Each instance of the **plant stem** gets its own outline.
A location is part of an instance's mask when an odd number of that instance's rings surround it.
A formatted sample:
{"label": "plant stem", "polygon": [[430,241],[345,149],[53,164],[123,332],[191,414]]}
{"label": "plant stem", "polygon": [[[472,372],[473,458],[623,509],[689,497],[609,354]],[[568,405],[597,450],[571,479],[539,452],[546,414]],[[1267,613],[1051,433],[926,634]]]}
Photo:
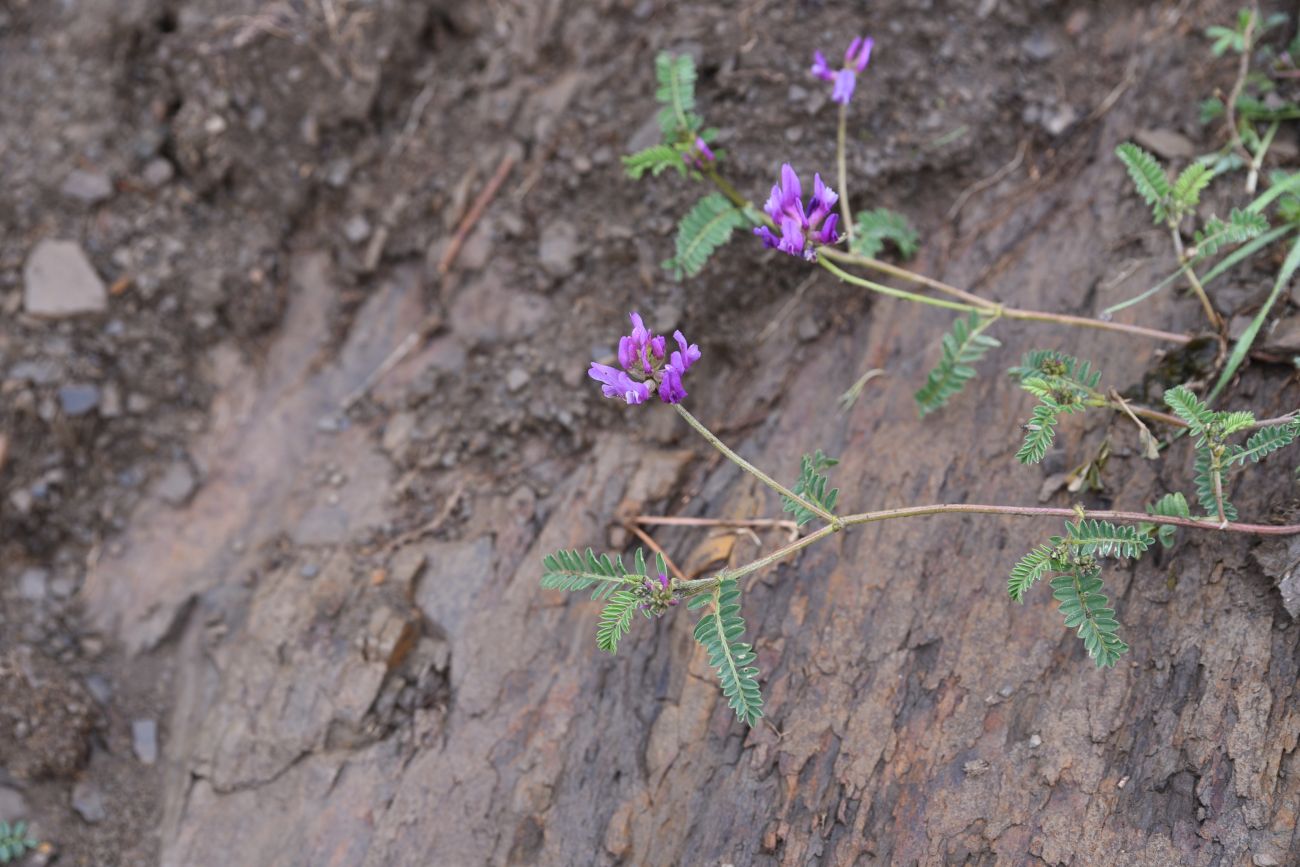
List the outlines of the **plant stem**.
{"label": "plant stem", "polygon": [[1170,227],[1171,236],[1177,257],[1190,284],[1198,298],[1211,325],[1217,331],[1222,331],[1223,325],[1222,321],[1214,309],[1203,286],[1194,271],[1194,256],[1189,256],[1186,252],[1177,225],[1171,222]]}
{"label": "plant stem", "polygon": [[738,466],[758,479],[773,490],[797,503],[810,512],[819,516],[831,526],[838,530],[840,524],[838,518],[823,508],[801,496],[773,479],[733,451],[688,411],[679,404],[673,404],[674,408],[683,419],[721,453]]}
{"label": "plant stem", "polygon": [[821,266],[844,281],[885,295],[926,305],[965,312],[977,311],[993,312],[993,308],[929,297],[890,287],[850,274],[832,263],[828,257],[819,254],[817,262]]}
{"label": "plant stem", "polygon": [[855,229],[853,224],[847,189],[846,148],[846,135],[848,103],[840,103],[837,138],[837,164],[840,208],[850,246],[853,242]]}
{"label": "plant stem", "polygon": [[1108,510],[1091,510],[1051,507],[1006,506],[972,504],[939,504],[877,511],[845,516],[841,520],[846,527],[895,519],[943,514],[976,514],[1087,519],[1091,518],[1128,523],[1145,523],[1260,535],[1300,535],[1300,525],[1267,525],[1226,522],[1222,524],[1212,519],[1200,519],[1159,516],[1144,513]]}
{"label": "plant stem", "polygon": [[818,255],[848,264],[858,264],[900,279],[926,286],[979,307],[993,309],[997,307],[996,303],[944,283],[877,259],[832,248],[822,248]]}
{"label": "plant stem", "polygon": [[827,525],[809,535],[796,540],[757,560],[733,570],[724,570],[716,577],[720,580],[728,578],[737,579],[744,577],[782,559],[799,550],[837,531],[834,525]]}
{"label": "plant stem", "polygon": [[[1239,59],[1237,75],[1232,88],[1224,103],[1225,118],[1233,145],[1248,163],[1252,158],[1241,137],[1236,118],[1236,103],[1240,96],[1248,76],[1255,28],[1259,15],[1257,3],[1253,3],[1247,25],[1243,34],[1243,50]],[[1247,192],[1254,192],[1249,187]]]}
{"label": "plant stem", "polygon": [[830,257],[819,254],[818,263],[846,282],[887,295],[933,306],[969,312],[996,313],[1006,318],[1027,321],[1036,321],[1127,333],[1182,345],[1193,339],[1186,335],[1138,326],[1064,314],[1059,314],[1003,307],[983,300],[978,304],[959,303],[924,296],[890,287],[850,274],[829,262]]}
{"label": "plant stem", "polygon": [[1272,143],[1280,125],[1280,121],[1275,120],[1271,124],[1260,142],[1259,148],[1250,163],[1246,186],[1246,192],[1253,195],[1256,190],[1259,174],[1265,156]]}

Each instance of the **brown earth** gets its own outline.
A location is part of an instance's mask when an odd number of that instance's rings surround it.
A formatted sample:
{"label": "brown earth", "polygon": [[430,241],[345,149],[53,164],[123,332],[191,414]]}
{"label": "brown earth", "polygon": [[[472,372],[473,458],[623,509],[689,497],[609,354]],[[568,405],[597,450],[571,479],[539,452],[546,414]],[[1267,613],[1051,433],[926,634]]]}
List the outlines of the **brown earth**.
{"label": "brown earth", "polygon": [[[1089,504],[1133,508],[1191,483],[1185,442],[1157,465],[1140,459],[1130,428],[1097,415],[1069,422],[1041,470],[1013,461],[1028,398],[995,373],[1035,346],[1057,346],[1101,362],[1109,385],[1137,388],[1162,360],[1157,343],[1006,322],[982,376],[934,422],[918,424],[911,395],[935,356],[948,315],[864,296],[740,238],[697,279],[676,283],[663,269],[675,221],[699,190],[622,178],[617,156],[654,138],[651,61],[664,48],[697,57],[701,108],[718,125],[735,182],[761,197],[782,161],[833,174],[835,113],[805,69],[811,50],[874,32],[878,51],[855,99],[850,157],[854,202],[902,209],[924,232],[917,269],[1015,305],[1090,314],[1148,284],[1171,265],[1165,237],[1150,229],[1111,151],[1140,130],[1175,131],[1209,151],[1217,133],[1195,124],[1196,101],[1231,82],[1231,62],[1208,63],[1200,30],[1231,15],[1236,4],[988,0],[978,3],[684,3],[563,0],[423,3],[416,0],[83,0],[80,4],[0,3],[0,546],[0,820],[28,817],[51,847],[28,861],[67,864],[1231,864],[1298,864],[1300,635],[1270,577],[1295,558],[1283,546],[1183,533],[1175,549],[1107,574],[1132,652],[1115,671],[1095,672],[1041,588],[1021,608],[1005,600],[1005,575],[1018,555],[1059,527],[1023,519],[930,518],[849,532],[751,580],[744,603],[768,702],[765,724],[747,731],[725,706],[684,616],[637,626],[613,660],[594,650],[595,604],[538,588],[540,556],[559,547],[625,548],[627,515],[775,516],[776,498],[712,454],[664,407],[615,407],[584,376],[589,359],[609,353],[629,308],[702,344],[688,406],[747,456],[785,478],[814,447],[844,458],[834,476],[852,510],[941,501],[1036,503],[1045,478],[1080,464],[1109,437],[1114,453]],[[42,239],[74,240],[109,290],[103,312],[46,319],[25,312],[23,269]],[[654,535],[687,571],[749,559],[781,540],[675,529]],[[1239,477],[1232,495],[1247,519],[1282,520],[1297,508],[1289,465],[1275,460]],[[1252,367],[1230,401],[1272,415],[1296,406],[1299,390],[1284,368]],[[1123,315],[1170,331],[1198,328],[1197,304],[1170,292]],[[1214,290],[1226,313],[1250,312],[1271,279],[1264,266],[1241,269]],[[504,164],[505,180],[446,276],[437,267],[472,202]],[[869,367],[885,370],[846,414],[835,399]],[[1296,154],[1294,131],[1283,131],[1279,159]]]}

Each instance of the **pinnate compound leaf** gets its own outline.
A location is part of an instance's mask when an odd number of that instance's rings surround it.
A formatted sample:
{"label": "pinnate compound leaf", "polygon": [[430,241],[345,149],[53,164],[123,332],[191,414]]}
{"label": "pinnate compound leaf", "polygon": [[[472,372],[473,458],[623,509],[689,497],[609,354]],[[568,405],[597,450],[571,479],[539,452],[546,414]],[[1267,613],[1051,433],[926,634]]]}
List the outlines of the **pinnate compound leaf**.
{"label": "pinnate compound leaf", "polygon": [[[839,488],[828,488],[829,480],[826,470],[838,464],[838,459],[830,458],[819,449],[813,455],[806,454],[802,457],[799,478],[790,490],[833,514],[837,500]],[[793,513],[797,525],[801,526],[818,516],[799,503],[783,495],[782,499],[783,511]]]}
{"label": "pinnate compound leaf", "polygon": [[1022,602],[1025,594],[1033,585],[1052,570],[1054,550],[1050,545],[1044,545],[1029,552],[1013,567],[1008,583],[1008,593],[1013,601]]}
{"label": "pinnate compound leaf", "polygon": [[1104,593],[1099,569],[1089,569],[1076,565],[1073,569],[1052,579],[1050,583],[1067,628],[1075,628],[1088,654],[1099,668],[1110,667],[1128,650],[1128,646],[1117,635],[1119,625]]}
{"label": "pinnate compound leaf", "polygon": [[605,554],[597,556],[589,547],[584,553],[577,550],[560,550],[543,558],[543,573],[540,585],[545,588],[569,591],[584,590],[596,585],[591,598],[602,600],[621,587],[638,584],[645,579],[644,571],[637,574],[627,574],[620,557]]}
{"label": "pinnate compound leaf", "polygon": [[662,51],[655,60],[657,82],[656,99],[661,105],[658,120],[664,142],[669,143],[693,136],[702,127],[702,120],[695,112],[695,100],[694,87],[696,79],[696,71],[693,59],[688,55],[674,55]]}
{"label": "pinnate compound leaf", "polygon": [[627,175],[633,179],[640,179],[647,171],[656,177],[667,169],[673,169],[683,176],[687,174],[687,165],[678,150],[669,145],[661,144],[644,149],[633,154],[623,156],[622,161]]}
{"label": "pinnate compound leaf", "polygon": [[749,644],[741,641],[745,627],[740,611],[740,591],[735,579],[723,579],[711,595],[713,605],[703,614],[694,631],[694,637],[708,652],[711,665],[717,672],[723,693],[738,719],[751,727],[762,717],[763,701],[757,681],[758,670],[755,666],[756,656]]}
{"label": "pinnate compound leaf", "polygon": [[1267,426],[1260,429],[1247,440],[1244,449],[1234,451],[1231,455],[1229,464],[1257,463],[1270,454],[1294,442],[1300,435],[1300,420],[1294,420],[1286,424]]}
{"label": "pinnate compound leaf", "polygon": [[[1197,448],[1194,464],[1194,482],[1198,502],[1206,514],[1217,520],[1219,516],[1215,481],[1216,475],[1220,481],[1219,487],[1222,488],[1222,468],[1216,468],[1213,454],[1208,446]],[[1225,491],[1223,502],[1223,518],[1229,521],[1235,521],[1238,516],[1237,508],[1227,501]]]}
{"label": "pinnate compound leaf", "polygon": [[1199,204],[1200,195],[1216,174],[1208,164],[1200,162],[1194,162],[1181,172],[1176,180],[1172,189],[1172,198],[1175,206],[1183,212],[1190,212]]}
{"label": "pinnate compound leaf", "polygon": [[633,616],[636,612],[639,600],[635,594],[627,590],[618,590],[611,594],[602,612],[597,634],[597,644],[600,649],[612,654],[616,653],[618,643],[628,630]]}
{"label": "pinnate compound leaf", "polygon": [[1155,157],[1135,144],[1127,142],[1118,146],[1116,150],[1117,155],[1124,164],[1139,194],[1152,210],[1154,221],[1161,224],[1169,217],[1168,208],[1172,193],[1165,171]]}
{"label": "pinnate compound leaf", "polygon": [[1134,526],[1120,525],[1095,519],[1082,519],[1078,523],[1066,522],[1067,537],[1077,555],[1093,555],[1099,557],[1113,556],[1118,558],[1135,559],[1147,550],[1151,543],[1151,538]]}
{"label": "pinnate compound leaf", "polygon": [[675,279],[681,279],[682,275],[695,276],[701,271],[715,250],[729,240],[733,230],[745,224],[747,220],[744,212],[719,193],[710,193],[700,200],[680,221],[676,241],[676,255],[664,263],[664,267],[674,272]]}
{"label": "pinnate compound leaf", "polygon": [[1066,410],[1048,398],[1035,407],[1029,422],[1022,426],[1025,432],[1025,439],[1015,458],[1022,464],[1040,463],[1054,441],[1055,427],[1061,414]]}
{"label": "pinnate compound leaf", "polygon": [[1197,446],[1205,445],[1210,436],[1216,413],[1207,406],[1189,389],[1182,384],[1165,392],[1163,401],[1188,425],[1190,432],[1197,436]]}
{"label": "pinnate compound leaf", "polygon": [[886,242],[893,243],[903,260],[910,259],[918,250],[919,236],[904,214],[882,207],[858,213],[855,228],[855,234],[851,247],[851,252],[871,258],[876,258],[883,252]]}
{"label": "pinnate compound leaf", "polygon": [[972,365],[982,359],[989,350],[1001,345],[999,341],[983,333],[994,321],[996,317],[983,317],[976,312],[971,312],[968,318],[956,320],[950,332],[946,333],[942,340],[942,355],[939,364],[929,372],[926,384],[915,393],[914,397],[922,417],[945,406],[977,373]]}
{"label": "pinnate compound leaf", "polygon": [[1261,235],[1270,228],[1266,217],[1260,213],[1235,208],[1230,212],[1227,222],[1213,215],[1207,219],[1202,228],[1196,231],[1194,237],[1194,251],[1198,258],[1216,255],[1225,247],[1246,242]]}

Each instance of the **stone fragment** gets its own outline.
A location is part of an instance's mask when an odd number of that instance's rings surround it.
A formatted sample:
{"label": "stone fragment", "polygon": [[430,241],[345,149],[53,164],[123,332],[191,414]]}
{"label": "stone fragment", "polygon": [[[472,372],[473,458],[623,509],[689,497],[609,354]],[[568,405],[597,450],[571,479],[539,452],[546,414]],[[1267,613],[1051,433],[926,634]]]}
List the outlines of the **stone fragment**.
{"label": "stone fragment", "polygon": [[107,818],[107,813],[102,792],[93,782],[83,779],[76,784],[72,791],[72,807],[81,817],[84,821],[90,824],[97,824]]}
{"label": "stone fragment", "polygon": [[133,750],[138,759],[146,765],[152,765],[156,763],[158,756],[158,745],[157,722],[152,719],[137,719],[132,721],[132,734]]}
{"label": "stone fragment", "polygon": [[161,499],[173,506],[181,506],[189,501],[197,487],[197,483],[193,471],[185,460],[178,460],[168,467],[156,485],[155,492]]}
{"label": "stone fragment", "polygon": [[58,391],[58,398],[60,406],[64,414],[71,417],[84,415],[95,409],[100,404],[100,391],[98,387],[92,384],[84,383],[74,383],[61,387]]}
{"label": "stone fragment", "polygon": [[18,583],[19,593],[22,598],[31,601],[39,601],[47,596],[48,574],[46,570],[38,568],[28,568],[20,575]]}
{"label": "stone fragment", "polygon": [[1190,159],[1196,155],[1196,147],[1192,141],[1178,132],[1168,129],[1150,129],[1144,128],[1137,131],[1134,138],[1139,145],[1165,160],[1179,160]]}
{"label": "stone fragment", "polygon": [[576,261],[580,253],[577,228],[567,221],[559,220],[547,224],[542,230],[539,248],[538,260],[543,269],[553,277],[562,278],[570,276],[576,269]]}
{"label": "stone fragment", "polygon": [[73,170],[65,179],[60,188],[61,193],[68,198],[87,204],[95,204],[110,198],[113,192],[113,188],[111,180],[106,174],[99,172],[79,170]]}
{"label": "stone fragment", "polygon": [[77,243],[69,241],[47,239],[38,243],[29,256],[24,268],[24,312],[36,316],[59,317],[102,312],[107,308],[107,294],[104,284]]}

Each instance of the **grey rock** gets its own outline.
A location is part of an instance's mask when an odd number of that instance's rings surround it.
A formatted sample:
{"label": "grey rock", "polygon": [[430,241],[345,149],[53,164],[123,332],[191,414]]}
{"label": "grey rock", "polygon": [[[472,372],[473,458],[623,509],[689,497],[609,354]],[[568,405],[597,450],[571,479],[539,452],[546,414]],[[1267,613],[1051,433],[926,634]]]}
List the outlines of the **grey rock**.
{"label": "grey rock", "polygon": [[72,791],[72,807],[86,823],[93,824],[101,822],[108,817],[102,792],[95,784],[88,780],[81,780],[74,787]]}
{"label": "grey rock", "polygon": [[520,367],[514,367],[506,374],[506,386],[512,392],[518,391],[526,386],[531,377],[527,370]]}
{"label": "grey rock", "polygon": [[372,231],[371,225],[364,215],[357,214],[347,220],[344,225],[343,232],[349,243],[358,244],[368,239]]}
{"label": "grey rock", "polygon": [[1196,146],[1191,140],[1179,133],[1168,129],[1150,129],[1144,128],[1137,131],[1134,138],[1138,144],[1163,159],[1170,160],[1190,159],[1196,155]]}
{"label": "grey rock", "polygon": [[61,193],[67,197],[88,204],[95,204],[106,200],[113,195],[113,187],[111,179],[105,173],[80,170],[73,170],[65,179],[60,188]]}
{"label": "grey rock", "polygon": [[1274,539],[1266,539],[1251,552],[1251,556],[1265,575],[1275,582],[1280,594],[1284,608],[1293,620],[1300,619],[1300,536]]}
{"label": "grey rock", "polygon": [[143,168],[142,178],[147,186],[152,189],[157,189],[163,187],[173,179],[175,172],[174,166],[169,160],[160,157],[152,160]]}
{"label": "grey rock", "polygon": [[105,418],[116,418],[122,414],[122,399],[119,387],[114,383],[109,382],[102,388],[100,407],[100,415]]}
{"label": "grey rock", "polygon": [[147,765],[154,765],[158,758],[158,741],[157,722],[152,719],[137,719],[132,721],[132,740],[134,753],[141,762]]}
{"label": "grey rock", "polygon": [[1040,119],[1041,126],[1052,136],[1059,136],[1076,123],[1079,119],[1079,113],[1073,106],[1065,104],[1044,111]]}
{"label": "grey rock", "polygon": [[104,676],[97,674],[92,674],[85,679],[85,687],[92,697],[102,706],[108,705],[112,697],[112,687],[110,683]]}
{"label": "grey rock", "polygon": [[37,360],[21,361],[15,364],[9,369],[7,376],[9,380],[30,382],[34,384],[48,384],[59,378],[60,368],[58,364],[48,359],[35,359]]}
{"label": "grey rock", "polygon": [[188,502],[197,487],[197,483],[193,471],[186,460],[178,460],[168,467],[156,485],[155,492],[161,499],[173,506],[181,506]]}
{"label": "grey rock", "polygon": [[64,414],[71,417],[84,415],[94,410],[100,403],[100,391],[98,387],[92,384],[84,383],[74,383],[59,388],[58,393],[59,404]]}
{"label": "grey rock", "polygon": [[38,601],[46,597],[48,590],[48,580],[49,576],[46,570],[38,568],[30,568],[23,571],[18,580],[19,595],[24,599],[32,601]]}
{"label": "grey rock", "polygon": [[93,268],[79,245],[75,242],[47,239],[38,243],[29,256],[24,268],[24,312],[35,316],[58,317],[103,312],[107,306],[107,293],[104,284]]}
{"label": "grey rock", "polygon": [[1051,59],[1058,52],[1058,45],[1052,36],[1043,32],[1033,34],[1021,42],[1021,50],[1030,60],[1041,62]]}
{"label": "grey rock", "polygon": [[569,276],[576,270],[576,261],[580,253],[577,229],[567,221],[560,220],[547,224],[542,231],[539,249],[539,262],[544,270],[553,277],[561,278]]}
{"label": "grey rock", "polygon": [[320,567],[314,563],[309,562],[301,565],[299,571],[299,575],[303,578],[308,579],[312,579],[318,576],[320,572]]}
{"label": "grey rock", "polygon": [[1260,341],[1264,350],[1281,354],[1300,354],[1300,316],[1292,316],[1280,322],[1279,324]]}
{"label": "grey rock", "polygon": [[28,819],[30,815],[25,799],[18,790],[4,786],[0,786],[0,822],[12,823],[16,821]]}

